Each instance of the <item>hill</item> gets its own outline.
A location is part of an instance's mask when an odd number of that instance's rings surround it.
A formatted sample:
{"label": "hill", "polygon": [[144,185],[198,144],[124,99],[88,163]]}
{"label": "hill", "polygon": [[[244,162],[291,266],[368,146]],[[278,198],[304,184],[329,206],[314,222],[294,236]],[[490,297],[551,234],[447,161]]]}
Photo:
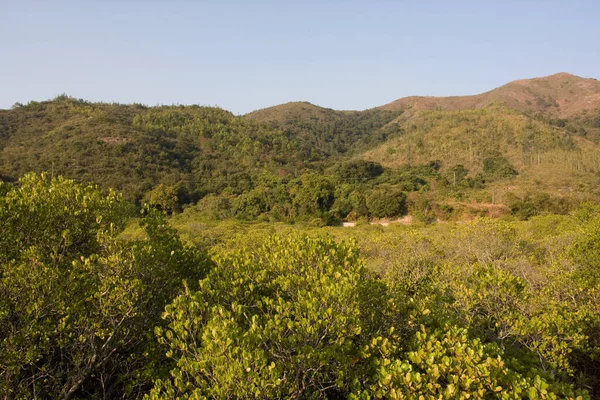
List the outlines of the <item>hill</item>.
{"label": "hill", "polygon": [[600,197],[597,187],[600,170],[600,146],[595,135],[595,128],[590,128],[589,132],[574,127],[582,121],[569,121],[561,126],[551,123],[546,119],[534,118],[500,103],[492,103],[480,108],[448,111],[434,110],[417,110],[394,121],[401,126],[402,134],[361,154],[360,158],[378,163],[391,168],[398,168],[404,165],[420,165],[437,159],[441,172],[449,174],[458,168],[464,170],[467,177],[475,177],[486,173],[486,164],[497,159],[509,166],[517,172],[494,177],[488,176],[486,180],[488,191],[494,188],[501,193],[510,192],[521,197],[532,191],[546,191],[556,196],[595,199]]}
{"label": "hill", "polygon": [[383,131],[376,139],[375,132],[401,113],[390,111],[340,112],[301,103],[290,104],[287,124],[272,123],[267,109],[246,117],[239,117],[219,108],[195,106],[167,106],[149,107],[137,104],[126,105],[88,102],[63,95],[49,101],[18,104],[10,110],[0,110],[0,177],[11,181],[30,171],[42,171],[121,190],[129,200],[138,202],[151,190],[160,184],[177,187],[179,200],[183,204],[196,201],[208,193],[227,193],[238,194],[253,188],[258,177],[265,173],[282,177],[293,176],[306,168],[323,168],[363,142],[378,144],[388,138]]}
{"label": "hill", "polygon": [[344,218],[394,217],[405,212],[425,212],[429,219],[435,204],[448,211],[452,204],[503,203],[505,212],[515,203],[540,194],[573,204],[582,200],[599,200],[600,152],[600,83],[593,79],[585,79],[562,73],[547,77],[513,82],[481,95],[458,97],[408,97],[384,106],[363,111],[338,111],[303,102],[292,102],[237,116],[221,108],[194,106],[156,106],[93,103],[62,95],[52,100],[15,106],[10,110],[0,110],[0,178],[11,181],[30,171],[42,171],[121,190],[128,199],[139,204],[143,199],[173,210],[202,200],[201,208],[216,218],[240,217],[285,220],[317,217],[329,224]]}
{"label": "hill", "polygon": [[378,108],[384,110],[446,110],[450,111],[480,108],[491,102],[500,101],[510,107],[523,112],[548,114],[560,117],[571,117],[586,111],[600,110],[600,82],[592,78],[583,78],[563,72],[556,74],[540,78],[518,80],[481,94],[470,96],[433,97],[415,96],[401,98]]}
{"label": "hill", "polygon": [[398,132],[395,125],[389,123],[402,114],[403,110],[384,110],[374,109],[362,111],[338,111],[317,106],[307,102],[291,102],[288,103],[252,112],[246,115],[246,119],[270,124],[272,126],[283,130],[290,135],[311,144],[313,149],[321,149],[329,156],[351,153],[367,148],[375,144],[383,142]]}
{"label": "hill", "polygon": [[481,108],[491,102],[498,101],[505,103],[509,107],[523,112],[548,114],[558,117],[571,117],[587,111],[594,111],[600,109],[600,82],[595,79],[588,79],[565,73],[560,73],[540,78],[518,80],[481,94],[469,96],[433,97],[414,96],[402,98],[380,107],[378,109],[389,110],[425,110],[446,110],[450,111]]}
{"label": "hill", "polygon": [[235,193],[247,189],[252,175],[263,169],[274,171],[283,169],[282,173],[310,161],[298,152],[300,142],[268,126],[239,118],[227,111],[216,108],[193,106],[172,106],[148,107],[137,105],[94,103],[61,96],[51,101],[34,102],[8,110],[0,111],[0,175],[13,179],[30,171],[46,171],[85,182],[92,182],[122,190],[129,199],[138,201],[147,192],[159,183],[184,186],[192,197],[199,198],[205,193],[230,187]]}

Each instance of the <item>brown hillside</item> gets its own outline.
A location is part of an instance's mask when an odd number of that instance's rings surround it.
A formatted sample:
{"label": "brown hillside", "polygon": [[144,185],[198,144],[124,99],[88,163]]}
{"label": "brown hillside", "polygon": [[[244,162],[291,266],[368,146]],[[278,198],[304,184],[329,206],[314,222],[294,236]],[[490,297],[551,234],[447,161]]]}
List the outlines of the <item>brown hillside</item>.
{"label": "brown hillside", "polygon": [[480,108],[491,102],[498,101],[503,102],[510,107],[521,111],[540,112],[560,117],[567,117],[575,115],[587,110],[600,109],[600,81],[590,78],[583,78],[567,73],[559,73],[546,77],[514,81],[485,93],[469,96],[433,97],[414,96],[402,98],[378,108],[390,110],[412,109],[417,110],[438,109],[451,111],[455,110]]}

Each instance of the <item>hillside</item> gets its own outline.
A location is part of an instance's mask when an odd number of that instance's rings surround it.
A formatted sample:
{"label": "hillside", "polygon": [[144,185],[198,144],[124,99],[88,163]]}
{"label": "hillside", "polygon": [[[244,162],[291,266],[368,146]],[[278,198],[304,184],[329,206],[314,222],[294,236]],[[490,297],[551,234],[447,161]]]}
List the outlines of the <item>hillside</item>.
{"label": "hillside", "polygon": [[[380,144],[388,137],[383,133],[376,137],[375,132],[401,113],[391,111],[339,112],[314,106],[298,109],[291,107],[289,123],[281,125],[270,123],[267,109],[248,117],[238,117],[220,108],[193,106],[170,106],[148,107],[136,104],[128,105],[89,102],[60,95],[54,100],[18,105],[9,110],[0,110],[0,177],[11,181],[30,171],[43,171],[123,191],[129,200],[139,201],[153,188],[160,184],[177,187],[179,200],[183,204],[196,201],[208,193],[228,192],[236,195],[253,188],[258,177],[265,173],[280,176],[292,176],[306,168],[323,168],[363,142]],[[318,119],[309,111],[310,107],[319,113]],[[311,125],[304,120],[316,121],[316,125]]]}
{"label": "hillside", "polygon": [[0,175],[14,179],[30,171],[47,171],[55,175],[61,175],[84,182],[92,182],[122,190],[130,200],[139,200],[146,192],[159,183],[184,186],[190,196],[197,198],[204,193],[230,187],[236,192],[247,188],[251,175],[264,168],[271,170],[294,168],[312,160],[300,157],[298,141],[265,125],[244,120],[218,108],[192,106],[152,107],[87,102],[62,96],[51,101],[31,103],[0,112]]}
{"label": "hillside", "polygon": [[[221,108],[194,106],[156,106],[93,103],[61,95],[53,100],[16,105],[10,110],[0,110],[0,178],[11,181],[31,171],[44,171],[122,191],[128,199],[138,204],[146,200],[172,211],[202,200],[200,207],[214,218],[242,217],[291,221],[316,217],[322,222],[331,223],[344,219],[394,217],[406,212],[424,212],[425,220],[431,219],[435,210],[448,210],[460,202],[481,210],[480,203],[505,204],[504,213],[517,201],[540,195],[573,205],[582,200],[600,200],[600,82],[563,73],[547,77],[513,82],[481,95],[458,97],[408,97],[384,106],[363,111],[338,111],[303,102],[292,102],[237,116]],[[386,207],[389,201],[397,202],[394,207]]]}
{"label": "hillside", "polygon": [[543,119],[533,118],[499,103],[492,103],[480,108],[450,111],[418,110],[396,121],[400,126],[403,134],[361,154],[360,158],[379,163],[390,168],[398,168],[403,165],[419,165],[438,159],[442,173],[451,174],[458,168],[468,177],[475,178],[486,172],[486,163],[490,160],[504,160],[516,172],[499,176],[486,178],[487,201],[492,201],[491,191],[496,192],[496,201],[507,201],[504,197],[507,193],[520,197],[524,196],[529,192],[544,191],[556,196],[581,199],[600,199],[598,187],[600,171],[600,146],[591,133],[586,135],[573,127],[580,122],[568,122],[563,126],[558,126]]}
{"label": "hillside", "polygon": [[344,154],[367,148],[375,144],[383,142],[398,132],[397,126],[389,123],[402,114],[403,110],[380,110],[376,109],[361,111],[339,111],[321,107],[305,102],[292,102],[255,111],[245,115],[246,119],[270,124],[272,126],[283,130],[290,135],[304,140],[312,144],[316,148],[325,150],[328,156],[339,154]]}
{"label": "hillside", "polygon": [[600,81],[593,79],[588,79],[565,73],[559,73],[550,76],[539,78],[518,80],[481,94],[469,96],[433,97],[414,96],[402,98],[380,107],[378,109],[389,110],[404,110],[408,109],[417,110],[455,110],[480,108],[491,102],[497,101],[505,103],[509,107],[523,112],[548,114],[558,117],[571,117],[587,111],[592,111],[600,109]]}
{"label": "hillside", "polygon": [[302,102],[288,103],[249,113],[246,118],[270,123],[299,138],[319,131],[319,137],[348,137],[342,129],[335,129],[344,122],[356,124],[350,117],[372,115],[385,111],[399,114],[381,114],[380,122],[390,121],[382,126],[370,126],[347,155],[352,158],[376,162],[394,170],[409,165],[424,165],[434,161],[439,162],[442,174],[459,166],[464,167],[472,178],[484,172],[484,160],[492,158],[504,158],[519,174],[488,179],[487,186],[508,187],[520,196],[530,191],[545,190],[560,196],[574,196],[578,198],[599,197],[600,192],[596,189],[600,167],[600,84],[597,80],[581,78],[567,73],[560,73],[546,77],[514,81],[485,93],[473,96],[435,97],[407,97],[377,108],[361,112],[337,111]]}

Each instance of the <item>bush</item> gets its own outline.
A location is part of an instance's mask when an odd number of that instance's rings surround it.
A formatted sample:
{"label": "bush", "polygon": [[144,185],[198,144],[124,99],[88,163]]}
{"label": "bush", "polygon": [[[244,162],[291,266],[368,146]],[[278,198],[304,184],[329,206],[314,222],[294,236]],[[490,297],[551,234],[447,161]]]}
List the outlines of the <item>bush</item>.
{"label": "bush", "polygon": [[148,240],[128,243],[116,240],[129,216],[129,206],[114,192],[104,194],[93,186],[83,187],[61,177],[50,180],[44,175],[30,174],[24,177],[0,198],[0,367],[0,392],[10,398],[139,397],[148,379],[163,367],[164,359],[149,334],[157,324],[161,324],[160,315],[164,307],[180,289],[184,279],[197,280],[205,275],[211,263],[204,254],[180,241],[176,234],[161,217],[152,214],[142,221]]}
{"label": "bush", "polygon": [[384,187],[373,191],[367,198],[367,206],[370,214],[378,218],[395,217],[401,216],[406,214],[406,195],[400,190],[389,187]]}
{"label": "bush", "polygon": [[487,175],[496,178],[503,178],[518,175],[518,171],[511,165],[508,159],[502,156],[494,156],[483,159],[483,172]]}
{"label": "bush", "polygon": [[272,238],[261,249],[240,251],[218,260],[219,267],[213,270],[197,292],[189,291],[179,297],[167,308],[164,317],[169,323],[168,328],[158,330],[160,341],[169,347],[169,355],[176,363],[169,379],[157,380],[150,395],[151,399],[190,397],[227,398],[305,398],[334,396],[348,392],[353,376],[362,376],[369,364],[360,360],[361,349],[370,339],[369,332],[382,324],[371,316],[387,302],[381,285],[367,278],[356,247],[335,243],[330,240],[298,236],[284,239]]}

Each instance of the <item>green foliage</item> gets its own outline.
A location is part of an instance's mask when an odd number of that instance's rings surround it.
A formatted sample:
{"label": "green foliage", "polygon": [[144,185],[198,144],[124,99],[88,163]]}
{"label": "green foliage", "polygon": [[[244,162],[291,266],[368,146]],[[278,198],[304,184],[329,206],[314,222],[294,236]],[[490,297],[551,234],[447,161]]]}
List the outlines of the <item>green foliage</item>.
{"label": "green foliage", "polygon": [[[177,397],[220,398],[586,398],[600,394],[600,231],[598,206],[586,203],[571,216],[567,213],[582,200],[600,196],[595,184],[599,168],[597,111],[561,119],[553,114],[528,115],[495,102],[477,110],[435,110],[339,112],[300,102],[237,117],[214,107],[151,107],[87,102],[62,95],[49,102],[33,102],[0,111],[0,392],[9,398],[173,398]],[[140,223],[131,220],[133,207],[113,191],[102,192],[94,186],[80,186],[55,174],[122,190],[127,199],[152,206]],[[477,219],[461,224],[429,224],[438,219],[497,213],[500,208],[516,217],[504,220]],[[359,239],[363,259],[354,245],[286,233],[300,229]],[[394,218],[410,212],[414,225],[369,226],[367,217]],[[201,248],[211,249],[218,269],[203,251],[181,240],[160,211]],[[548,106],[554,97],[538,97],[537,109],[555,112]],[[332,228],[344,218],[360,222],[355,228]],[[14,179],[27,171],[49,171],[44,175],[30,174]],[[273,221],[301,222],[292,226]]]}
{"label": "green foliage", "polygon": [[403,112],[373,109],[362,111],[337,111],[323,108],[307,103],[290,103],[253,112],[247,115],[248,119],[269,123],[276,127],[281,129],[290,137],[296,137],[300,139],[299,150],[302,159],[315,161],[338,155],[355,153],[401,133],[401,128],[393,121]]}
{"label": "green foliage", "polygon": [[265,122],[256,122],[252,117],[238,117],[220,108],[193,106],[171,106],[149,107],[134,104],[130,105],[94,103],[62,95],[50,101],[35,102],[8,110],[0,110],[0,176],[14,179],[30,171],[46,171],[53,175],[61,175],[82,182],[93,182],[107,189],[114,188],[123,191],[127,199],[137,203],[160,184],[170,187],[185,188],[185,193],[178,192],[178,207],[195,202],[208,193],[221,194],[225,191],[240,194],[253,188],[254,184],[264,172],[293,176],[297,168],[313,168],[329,157],[338,158],[356,148],[372,142],[381,142],[388,136],[383,126],[400,113],[374,110],[352,113],[334,112],[334,119],[319,126],[301,124],[295,128],[296,122],[284,123],[281,127]]}
{"label": "green foliage", "polygon": [[82,187],[69,180],[31,174],[25,176],[0,199],[1,231],[0,250],[0,392],[11,398],[52,398],[138,396],[151,377],[160,372],[162,359],[150,334],[154,326],[161,323],[160,315],[164,307],[179,290],[183,279],[197,280],[205,275],[210,263],[201,252],[181,242],[174,231],[162,219],[152,215],[142,221],[148,240],[125,244],[116,238],[126,222],[129,208],[116,193],[103,194],[95,187]]}
{"label": "green foliage", "polygon": [[365,151],[367,158],[381,163],[385,166],[398,166],[402,164],[421,164],[434,160],[443,160],[445,165],[450,166],[461,164],[475,173],[480,172],[483,160],[493,151],[498,152],[519,167],[532,164],[538,153],[552,150],[577,151],[577,144],[566,130],[534,119],[504,105],[496,103],[492,103],[478,109],[462,109],[450,111],[434,110],[416,110],[408,117],[399,119],[402,135],[392,138],[374,149]]}
{"label": "green foliage", "polygon": [[362,217],[368,216],[369,212],[367,207],[365,195],[363,193],[360,189],[360,186],[349,184],[341,184],[336,186],[335,195],[335,201],[332,207],[332,211],[340,218],[348,218],[352,220]]}
{"label": "green foliage", "polygon": [[334,396],[348,391],[352,376],[357,375],[367,366],[360,363],[360,349],[371,331],[381,328],[373,318],[376,312],[386,301],[380,285],[366,278],[356,247],[300,236],[286,239],[272,238],[257,250],[237,251],[218,260],[218,265],[202,283],[198,292],[188,291],[167,308],[164,317],[169,323],[168,328],[157,330],[160,340],[170,348],[168,355],[175,359],[177,366],[171,370],[171,379],[157,380],[149,398],[229,398],[233,397],[272,398],[297,398]]}
{"label": "green foliage", "polygon": [[510,163],[509,160],[502,156],[491,156],[493,157],[488,157],[483,160],[483,172],[489,176],[489,177],[496,178],[510,177],[511,176],[518,175],[518,173]]}
{"label": "green foliage", "polygon": [[14,185],[3,184],[5,194],[0,199],[0,262],[7,263],[18,259],[21,253],[33,247],[49,261],[54,260],[58,262],[71,259],[80,254],[88,255],[100,250],[100,245],[96,237],[97,232],[112,229],[117,231],[122,229],[126,218],[131,212],[120,195],[113,191],[104,196],[93,186],[78,186],[72,181],[60,177],[52,180],[46,175],[27,174]]}
{"label": "green foliage", "polygon": [[572,206],[568,199],[559,197],[552,197],[546,193],[527,193],[521,198],[514,196],[508,196],[506,201],[511,210],[511,213],[521,219],[525,220],[542,213],[562,214],[566,214],[571,210]]}
{"label": "green foliage", "polygon": [[367,206],[370,213],[374,216],[380,218],[395,217],[404,215],[406,212],[406,195],[401,191],[395,188],[389,187],[382,187],[372,191],[367,200]]}
{"label": "green foliage", "polygon": [[334,188],[333,184],[329,178],[321,175],[313,174],[304,174],[297,180],[291,183],[291,187],[290,191],[295,212],[297,216],[316,215],[320,215],[328,210],[333,205],[334,199]]}
{"label": "green foliage", "polygon": [[187,187],[191,201],[197,201],[205,192],[220,192],[226,188],[239,192],[248,188],[248,181],[261,170],[294,169],[301,160],[297,154],[298,143],[279,130],[234,116],[230,113],[216,108],[194,106],[184,107],[160,107],[150,108],[134,105],[91,103],[62,96],[54,100],[0,112],[0,169],[3,175],[17,177],[28,171],[45,171],[86,182],[92,182],[123,191],[129,200],[138,201],[153,188],[160,184],[171,186],[182,184]]}
{"label": "green foliage", "polygon": [[[342,185],[336,190],[322,175],[304,174],[289,190],[321,214],[311,228],[348,236],[356,228],[365,259],[360,259],[357,245],[298,234],[270,237],[286,225],[226,225],[213,243],[206,231],[201,244],[213,247],[216,269],[204,253],[182,241],[159,213],[151,210],[141,221],[144,239],[118,239],[131,210],[116,193],[102,193],[96,187],[82,187],[66,179],[28,174],[15,184],[1,184],[0,223],[5,234],[0,239],[0,391],[14,398],[47,397],[252,398],[462,398],[589,398],[597,393],[600,352],[600,309],[597,206],[586,204],[573,216],[544,216],[521,222],[479,219],[466,224],[423,227],[383,227],[323,228],[340,199],[350,200],[362,193],[356,185]],[[224,212],[235,206],[246,213],[269,214],[275,199],[281,180],[263,175],[261,186],[238,197],[205,197],[204,204]],[[336,202],[319,208],[319,197],[300,192],[303,185],[335,196]],[[190,218],[201,209],[192,206],[172,220]],[[233,199],[226,208],[218,205],[226,199]]]}
{"label": "green foliage", "polygon": [[355,161],[347,162],[337,166],[335,173],[341,181],[346,182],[355,183],[378,177],[384,172],[384,170],[381,164],[369,161],[359,160]]}
{"label": "green foliage", "polygon": [[267,191],[259,189],[254,189],[238,196],[234,201],[234,208],[236,215],[237,215],[243,218],[255,218],[270,210],[268,195]]}
{"label": "green foliage", "polygon": [[[176,363],[168,379],[157,379],[149,398],[222,398],[239,397],[266,398],[322,398],[329,397],[370,398],[409,398],[421,396],[439,398],[589,398],[588,393],[575,387],[570,380],[576,376],[572,367],[583,361],[592,369],[594,361],[581,356],[579,351],[591,351],[589,338],[578,329],[590,326],[593,314],[589,303],[579,303],[580,311],[561,301],[544,304],[542,298],[552,293],[531,291],[527,282],[509,271],[479,264],[435,267],[441,255],[425,237],[409,235],[411,239],[390,253],[401,255],[404,259],[393,273],[386,273],[385,283],[369,276],[357,257],[356,248],[301,236],[267,239],[263,245],[237,250],[219,257],[218,265],[200,285],[200,291],[188,291],[173,302],[164,315],[169,324],[167,329],[158,329],[159,340],[170,348],[168,354]],[[497,231],[508,239],[516,233],[505,227],[480,222],[483,226],[472,228],[480,233]],[[419,253],[402,254],[420,246]]]}
{"label": "green foliage", "polygon": [[570,255],[580,268],[575,272],[583,286],[590,288],[597,288],[600,283],[600,224],[597,219],[598,213],[597,207],[592,211],[595,215],[587,225],[581,237],[573,243],[572,247],[569,251]]}
{"label": "green foliage", "polygon": [[194,209],[203,214],[210,220],[221,220],[231,218],[234,216],[235,211],[234,211],[231,198],[227,196],[221,196],[210,194],[201,199]]}
{"label": "green foliage", "polygon": [[145,195],[145,201],[151,206],[156,208],[161,211],[171,214],[175,211],[178,202],[177,189],[173,186],[165,185],[161,183],[154,188]]}
{"label": "green foliage", "polygon": [[405,355],[405,360],[387,358],[385,343],[373,341],[373,347],[384,345],[383,356],[376,362],[377,372],[367,390],[354,393],[348,398],[355,399],[373,399],[436,398],[446,399],[465,398],[484,399],[488,398],[519,399],[526,397],[530,399],[546,398],[553,399],[562,398],[563,393],[551,391],[547,382],[538,376],[533,379],[522,375],[510,369],[503,357],[501,349],[493,344],[482,344],[479,339],[470,339],[467,330],[449,327],[443,331],[428,333],[423,327],[416,334]]}
{"label": "green foliage", "polygon": [[419,165],[404,165],[395,170],[389,169],[385,171],[383,175],[379,178],[377,183],[394,185],[406,192],[422,190],[427,189],[429,180],[439,178],[438,168],[439,166],[437,163],[433,162],[429,164]]}
{"label": "green foliage", "polygon": [[[226,198],[232,203],[238,195],[240,207],[208,217],[293,221],[319,218],[332,222],[349,216],[354,220],[367,214],[359,201],[349,202],[348,193],[334,193],[335,199],[316,207],[305,207],[292,201],[297,185],[291,183],[305,173],[320,175],[334,184],[351,184],[364,197],[380,185],[389,184],[406,192],[433,192],[431,212],[415,211],[421,221],[443,216],[435,206],[450,199],[480,202],[491,194],[480,192],[486,185],[498,195],[493,183],[503,179],[516,179],[526,192],[542,186],[553,199],[558,197],[551,189],[560,189],[560,196],[585,199],[600,198],[594,184],[594,174],[598,169],[597,145],[568,130],[576,125],[594,133],[595,112],[562,120],[526,116],[499,104],[492,104],[477,110],[404,112],[375,109],[362,112],[340,112],[302,103],[292,103],[238,117],[220,108],[193,106],[168,106],[152,107],[88,102],[62,95],[50,101],[36,102],[0,111],[0,178],[10,181],[28,171],[42,171],[122,191],[127,199],[138,205],[147,202],[169,213],[178,212],[208,195]],[[265,203],[246,210],[246,194],[266,193]],[[530,204],[516,204],[515,213],[524,218],[534,213]],[[566,183],[575,170],[585,177],[579,186]],[[459,218],[462,211],[476,216],[483,213],[466,206],[447,218]],[[385,146],[383,159],[377,145]],[[517,168],[520,172],[518,179],[513,174]]]}

